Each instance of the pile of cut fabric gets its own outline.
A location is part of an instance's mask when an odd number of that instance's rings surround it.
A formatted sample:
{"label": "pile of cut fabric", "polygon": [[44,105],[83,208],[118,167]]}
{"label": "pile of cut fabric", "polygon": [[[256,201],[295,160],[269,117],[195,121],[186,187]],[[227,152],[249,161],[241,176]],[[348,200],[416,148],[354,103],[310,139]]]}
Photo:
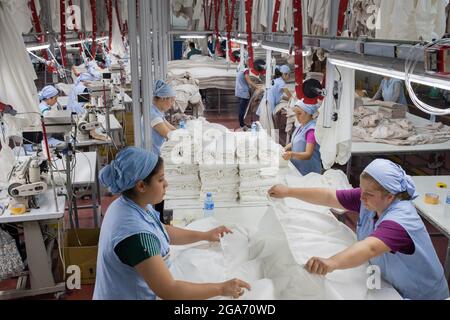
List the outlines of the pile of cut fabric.
{"label": "pile of cut fabric", "polygon": [[226,90],[234,90],[235,88],[237,64],[229,64],[224,60],[214,60],[208,57],[202,57],[202,60],[176,60],[168,62],[168,77],[173,78],[184,77],[188,71],[191,78],[198,80],[198,86],[200,90],[215,88]]}
{"label": "pile of cut fabric", "polygon": [[268,191],[272,186],[283,183],[283,182],[279,174],[279,167],[266,167],[268,166],[259,162],[255,164],[239,164],[240,185],[239,188],[239,196],[241,203],[250,204],[254,204],[267,203],[268,198],[267,197]]}
{"label": "pile of cut fabric", "polygon": [[169,74],[169,76],[167,80],[168,84],[172,86],[176,93],[176,96],[174,104],[172,107],[173,111],[178,114],[185,114],[187,108],[191,108],[194,115],[202,116],[204,112],[204,107],[199,89],[199,81],[192,77],[192,76],[189,72],[185,72],[185,73],[179,76],[174,76],[173,74]]}
{"label": "pile of cut fabric", "polygon": [[424,118],[424,124],[414,122],[414,116],[407,114],[406,118],[402,119],[392,119],[389,113],[381,112],[377,112],[376,110],[363,107],[359,107],[355,111],[353,127],[353,141],[358,142],[370,142],[383,143],[393,145],[417,145],[442,143],[450,140],[450,127],[439,123],[426,122]]}
{"label": "pile of cut fabric", "polygon": [[201,195],[200,199],[204,199],[207,193],[211,192],[215,201],[230,201],[234,202],[238,199],[239,179],[239,173],[238,166],[235,162],[234,164],[224,164],[216,165],[202,164],[200,165],[201,191]]}

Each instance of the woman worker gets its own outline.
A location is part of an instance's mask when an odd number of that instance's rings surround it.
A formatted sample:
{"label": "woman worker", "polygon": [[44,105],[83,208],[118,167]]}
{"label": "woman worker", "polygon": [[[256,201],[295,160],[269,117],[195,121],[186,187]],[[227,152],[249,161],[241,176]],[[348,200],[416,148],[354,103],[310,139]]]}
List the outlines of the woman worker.
{"label": "woman worker", "polygon": [[89,81],[101,81],[101,76],[99,72],[90,69],[89,72],[83,73],[79,76],[75,84],[75,85],[70,94],[68,102],[67,109],[73,113],[80,114],[78,115],[85,113],[84,105],[89,101],[83,102],[78,102],[78,95],[83,93],[87,93],[88,91],[86,86]]}
{"label": "woman worker", "polygon": [[284,65],[279,68],[276,68],[275,71],[273,86],[268,90],[267,95],[267,101],[273,114],[275,110],[276,106],[280,103],[283,98],[288,101],[289,101],[292,96],[291,92],[286,88],[286,82],[289,80],[291,71],[288,65]]}
{"label": "woman worker", "polygon": [[316,120],[314,120],[314,115],[318,112],[319,105],[314,104],[306,104],[304,100],[299,100],[295,105],[294,109],[297,119],[300,124],[293,133],[291,143],[285,147],[283,157],[286,161],[290,160],[302,175],[307,175],[310,173],[316,173],[321,174],[322,168],[320,152],[320,146],[316,141],[315,134]]}
{"label": "woman worker", "polygon": [[172,107],[174,100],[176,96],[176,93],[172,87],[162,80],[157,80],[154,84],[153,93],[154,95],[153,104],[150,111],[152,132],[152,153],[159,155],[160,151],[162,145],[168,137],[168,133],[177,129],[165,119],[165,113]]}
{"label": "woman worker", "polygon": [[39,98],[40,102],[39,107],[41,115],[44,115],[45,112],[51,111],[53,106],[57,104],[57,100],[59,93],[59,91],[53,86],[49,85],[45,87],[44,87],[40,93],[39,94]]}
{"label": "woman worker", "polygon": [[251,96],[250,89],[256,89],[257,87],[255,83],[251,80],[250,76],[250,72],[246,65],[245,69],[238,71],[236,78],[235,92],[235,96],[239,98],[239,118],[240,128],[245,131],[249,129],[244,120],[245,115]]}
{"label": "woman worker", "polygon": [[380,88],[372,99],[373,100],[381,100],[398,103],[403,105],[407,105],[407,101],[404,92],[402,81],[398,79],[393,79],[388,77],[384,77],[380,85]]}
{"label": "woman worker", "polygon": [[123,194],[109,206],[100,233],[95,289],[93,298],[97,300],[153,300],[157,297],[164,299],[206,299],[218,296],[225,296],[237,298],[244,293],[244,288],[250,289],[249,284],[237,279],[215,284],[197,284],[174,280],[170,272],[170,245],[183,245],[203,241],[219,241],[220,237],[232,231],[223,226],[207,232],[189,231],[170,226],[165,226],[160,223],[158,214],[151,206],[162,201],[167,185],[164,175],[163,159],[154,154],[138,148],[131,147],[123,150],[118,154],[116,160],[102,170],[99,175],[100,181],[115,194]]}
{"label": "woman worker", "polygon": [[412,202],[417,197],[414,183],[401,167],[387,160],[378,159],[372,162],[362,173],[360,188],[349,190],[339,190],[304,188],[292,189],[281,185],[275,186],[269,191],[269,195],[275,198],[293,197],[313,204],[359,212],[359,219],[356,230],[358,242],[347,249],[329,258],[312,257],[304,267],[311,273],[325,275],[336,270],[355,268],[367,262],[380,268],[382,277],[391,284],[405,299],[446,299],[449,295],[448,286],[442,267],[426,229]]}

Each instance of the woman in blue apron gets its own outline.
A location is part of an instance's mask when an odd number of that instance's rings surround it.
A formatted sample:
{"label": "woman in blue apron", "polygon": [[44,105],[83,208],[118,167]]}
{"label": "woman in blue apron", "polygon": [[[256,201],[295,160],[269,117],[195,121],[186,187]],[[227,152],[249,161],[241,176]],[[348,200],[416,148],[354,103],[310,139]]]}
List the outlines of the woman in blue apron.
{"label": "woman in blue apron", "polygon": [[310,173],[316,173],[320,174],[322,170],[320,151],[320,147],[316,141],[315,136],[315,131],[316,121],[313,117],[317,112],[319,106],[307,104],[302,100],[297,102],[294,108],[299,125],[295,130],[292,136],[292,143],[286,146],[283,157],[286,161],[290,160],[302,175],[307,175]]}
{"label": "woman in blue apron", "polygon": [[67,110],[71,111],[73,113],[80,115],[84,114],[85,111],[84,106],[88,101],[84,102],[78,102],[78,95],[83,93],[87,93],[88,91],[86,86],[86,82],[95,81],[100,81],[101,77],[100,73],[91,69],[90,71],[82,74],[78,77],[73,88],[70,93],[68,102],[67,106]]}
{"label": "woman in blue apron", "polygon": [[53,106],[57,104],[57,100],[59,93],[57,89],[53,86],[49,85],[49,86],[44,87],[40,93],[39,94],[39,98],[40,102],[39,107],[41,115],[44,115],[45,112],[51,111]]}
{"label": "woman in blue apron", "polygon": [[160,150],[163,144],[167,139],[170,132],[177,129],[165,119],[165,114],[172,107],[176,94],[175,90],[169,85],[162,80],[158,80],[154,82],[153,92],[154,96],[153,103],[150,110],[150,124],[152,128],[152,152],[158,155],[160,154]]}
{"label": "woman in blue apron", "polygon": [[361,187],[353,190],[339,190],[308,188],[292,189],[281,185],[275,186],[269,191],[269,195],[275,198],[293,197],[313,204],[360,213],[356,231],[358,242],[347,249],[329,258],[311,258],[304,267],[311,273],[323,275],[338,270],[355,268],[368,262],[379,267],[381,272],[381,276],[395,288],[403,298],[417,300],[437,300],[449,298],[448,284],[441,264],[425,227],[412,202],[417,196],[414,183],[401,167],[388,160],[377,159],[370,164],[361,175]]}
{"label": "woman in blue apron", "polygon": [[288,65],[283,65],[275,70],[275,73],[273,85],[267,92],[267,103],[269,104],[271,112],[274,113],[276,106],[282,101],[284,94],[286,100],[289,101],[292,95],[290,91],[286,87],[286,82],[289,80],[291,71]]}
{"label": "woman in blue apron", "polygon": [[245,120],[244,118],[250,101],[251,95],[251,89],[255,89],[258,87],[253,82],[250,77],[250,72],[248,68],[246,68],[237,72],[235,88],[235,96],[239,98],[239,123],[242,130],[246,131],[250,128],[245,124]]}
{"label": "woman in blue apron", "polygon": [[99,175],[100,181],[114,194],[122,195],[109,206],[100,232],[94,300],[153,300],[157,298],[190,300],[206,299],[218,296],[225,296],[237,298],[243,294],[245,288],[250,289],[249,284],[237,279],[217,284],[197,284],[174,280],[170,272],[170,245],[184,245],[201,241],[219,241],[220,237],[231,231],[225,227],[220,227],[208,232],[189,231],[161,224],[158,214],[151,206],[162,201],[167,185],[164,175],[164,167],[163,160],[154,154],[138,148],[132,147],[122,150],[113,162],[102,170]]}
{"label": "woman in blue apron", "polygon": [[384,77],[380,85],[380,88],[372,99],[373,100],[381,100],[398,103],[403,105],[407,105],[407,101],[405,96],[404,89],[403,85],[401,80],[387,77]]}

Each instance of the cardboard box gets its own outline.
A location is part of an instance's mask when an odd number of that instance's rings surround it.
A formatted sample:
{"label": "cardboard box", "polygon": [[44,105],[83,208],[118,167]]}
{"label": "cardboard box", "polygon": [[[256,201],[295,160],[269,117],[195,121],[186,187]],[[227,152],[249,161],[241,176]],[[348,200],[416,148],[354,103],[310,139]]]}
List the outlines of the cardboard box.
{"label": "cardboard box", "polygon": [[100,229],[80,229],[76,230],[67,230],[64,239],[64,247],[65,263],[66,267],[73,265],[79,266],[81,270],[81,284],[94,284],[96,275],[96,266]]}

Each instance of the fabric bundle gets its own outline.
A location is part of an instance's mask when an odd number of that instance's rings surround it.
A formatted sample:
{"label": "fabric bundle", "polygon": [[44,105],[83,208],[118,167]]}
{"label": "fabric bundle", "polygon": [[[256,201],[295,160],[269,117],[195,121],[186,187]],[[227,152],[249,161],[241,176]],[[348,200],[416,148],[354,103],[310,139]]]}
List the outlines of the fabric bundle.
{"label": "fabric bundle", "polygon": [[204,164],[199,167],[201,183],[201,193],[200,200],[204,199],[206,193],[211,192],[213,196],[214,201],[236,201],[238,197],[239,179],[239,173],[237,164],[232,164],[228,165],[224,164],[218,165],[204,165]]}
{"label": "fabric bundle", "polygon": [[279,174],[279,167],[265,167],[260,163],[252,165],[239,164],[239,169],[240,182],[239,191],[240,203],[267,203],[268,199],[267,197],[268,191],[272,186],[283,182]]}

